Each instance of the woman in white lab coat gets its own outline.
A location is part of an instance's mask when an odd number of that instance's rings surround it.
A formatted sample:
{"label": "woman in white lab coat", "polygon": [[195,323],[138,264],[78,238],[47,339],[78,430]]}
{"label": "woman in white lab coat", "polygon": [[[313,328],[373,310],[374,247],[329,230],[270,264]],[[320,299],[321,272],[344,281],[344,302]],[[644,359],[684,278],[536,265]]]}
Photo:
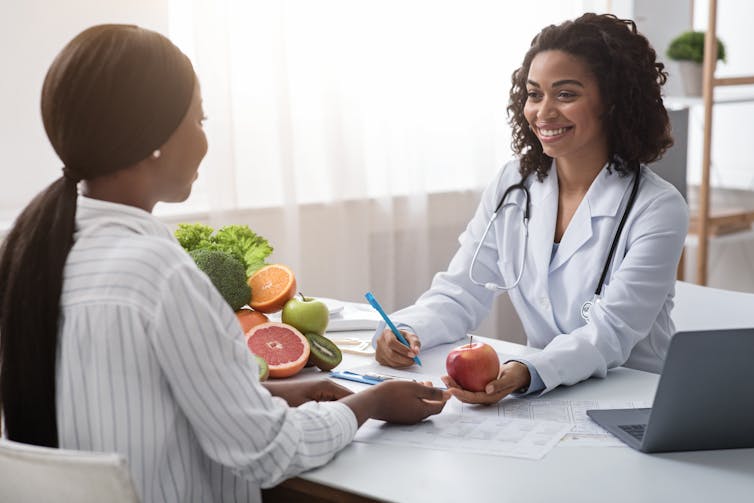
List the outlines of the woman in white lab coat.
{"label": "woman in white lab coat", "polygon": [[[644,165],[658,159],[672,143],[668,118],[660,94],[667,75],[646,38],[636,32],[635,23],[608,15],[586,14],[576,20],[543,29],[533,41],[520,68],[513,75],[508,109],[517,159],[506,164],[485,191],[478,209],[459,240],[461,246],[445,271],[436,275],[430,288],[414,304],[392,315],[412,347],[402,346],[390,332],[380,327],[375,336],[378,362],[395,367],[410,366],[421,348],[458,340],[477,327],[487,315],[497,294],[507,291],[525,329],[528,345],[544,351],[502,364],[499,376],[479,393],[462,390],[448,375],[442,378],[460,400],[476,403],[494,403],[510,393],[546,392],[562,384],[573,384],[593,376],[604,377],[609,368],[624,365],[659,373],[674,327],[671,318],[676,270],[688,228],[688,207],[679,192]],[[529,218],[527,239],[521,229],[527,208]],[[486,229],[494,212],[502,203],[497,216]]]}

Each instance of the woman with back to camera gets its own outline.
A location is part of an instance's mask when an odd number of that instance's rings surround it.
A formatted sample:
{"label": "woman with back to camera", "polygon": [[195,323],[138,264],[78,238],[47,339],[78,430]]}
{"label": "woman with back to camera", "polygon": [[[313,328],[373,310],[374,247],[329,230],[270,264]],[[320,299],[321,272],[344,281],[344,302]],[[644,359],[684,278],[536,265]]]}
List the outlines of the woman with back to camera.
{"label": "woman with back to camera", "polygon": [[[659,373],[674,329],[671,318],[676,270],[688,227],[688,208],[679,192],[644,165],[658,159],[672,145],[669,122],[660,91],[668,76],[645,37],[638,33],[633,21],[588,13],[575,20],[544,28],[533,40],[520,68],[513,72],[509,108],[516,159],[506,164],[485,191],[476,213],[459,239],[461,245],[445,272],[436,275],[429,290],[411,306],[392,314],[411,346],[406,348],[382,325],[375,334],[378,362],[398,368],[411,365],[420,348],[459,340],[481,323],[499,292],[507,291],[524,327],[528,345],[543,350],[526,358],[503,362],[498,377],[479,393],[463,390],[448,376],[442,378],[460,400],[475,403],[494,403],[511,393],[524,394],[549,391],[562,384],[570,385],[594,376],[604,377],[608,369],[623,365]],[[528,237],[523,220],[528,219]]]}
{"label": "woman with back to camera", "polygon": [[19,216],[2,247],[0,258],[0,397],[6,436],[11,440],[45,446],[120,453],[126,458],[141,501],[260,501],[259,486],[269,486],[312,467],[322,465],[352,440],[358,426],[370,417],[409,424],[441,410],[449,394],[414,382],[386,383],[355,394],[327,380],[259,384],[256,363],[247,348],[235,314],[162,223],[150,214],[157,201],[178,202],[188,198],[207,145],[199,84],[189,59],[162,35],[131,25],[100,25],[81,32],[61,51],[48,71],[42,91],[42,119],[52,145],[64,164],[63,176],[34,198]]}

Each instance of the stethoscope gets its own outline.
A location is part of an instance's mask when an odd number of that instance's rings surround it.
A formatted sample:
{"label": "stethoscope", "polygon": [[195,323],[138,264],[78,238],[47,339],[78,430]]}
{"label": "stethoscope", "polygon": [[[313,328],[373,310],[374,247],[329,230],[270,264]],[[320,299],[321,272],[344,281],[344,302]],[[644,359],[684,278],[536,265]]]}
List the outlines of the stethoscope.
{"label": "stethoscope", "polygon": [[[530,194],[528,189],[525,185],[526,176],[519,182],[512,185],[505,191],[490,218],[472,257],[468,273],[470,281],[474,284],[493,291],[508,291],[518,286],[524,271],[528,241],[528,228],[530,209]],[[522,212],[522,222],[521,231],[524,244],[520,262],[519,272],[514,282],[510,285],[501,285],[491,282],[478,282],[473,275],[473,269],[479,253],[490,229],[501,210],[511,206],[515,207]],[[636,199],[640,180],[640,167],[634,176],[632,191],[615,234],[599,280],[592,299],[584,302],[581,307],[580,312],[581,317],[588,323],[591,319],[591,308],[600,301],[605,280],[623,228]],[[525,196],[525,203],[523,207],[512,202],[505,202],[507,197],[516,190],[521,190]]]}

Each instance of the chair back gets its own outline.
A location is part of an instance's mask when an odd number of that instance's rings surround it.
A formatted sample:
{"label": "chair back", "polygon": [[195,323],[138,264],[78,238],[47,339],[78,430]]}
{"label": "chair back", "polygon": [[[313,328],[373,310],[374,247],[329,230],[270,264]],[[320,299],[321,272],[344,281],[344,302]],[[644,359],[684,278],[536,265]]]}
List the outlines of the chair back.
{"label": "chair back", "polygon": [[684,198],[688,201],[687,168],[687,158],[689,111],[688,107],[679,109],[668,109],[668,114],[671,126],[674,143],[672,147],[666,151],[663,157],[659,160],[649,165],[654,172],[675,186]]}
{"label": "chair back", "polygon": [[139,500],[124,458],[117,454],[55,449],[22,444],[4,439],[0,439],[0,502],[27,503],[45,503],[49,502],[76,503],[138,503]]}

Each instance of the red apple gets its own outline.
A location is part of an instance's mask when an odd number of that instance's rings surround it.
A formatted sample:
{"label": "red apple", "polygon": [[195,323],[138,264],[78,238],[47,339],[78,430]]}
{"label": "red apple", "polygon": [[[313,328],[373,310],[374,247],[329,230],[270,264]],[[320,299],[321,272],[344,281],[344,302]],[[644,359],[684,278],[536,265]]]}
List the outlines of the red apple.
{"label": "red apple", "polygon": [[477,392],[483,391],[488,383],[497,378],[500,366],[498,355],[492,347],[486,343],[474,342],[454,348],[448,355],[446,359],[446,369],[449,375],[458,385],[467,390]]}

